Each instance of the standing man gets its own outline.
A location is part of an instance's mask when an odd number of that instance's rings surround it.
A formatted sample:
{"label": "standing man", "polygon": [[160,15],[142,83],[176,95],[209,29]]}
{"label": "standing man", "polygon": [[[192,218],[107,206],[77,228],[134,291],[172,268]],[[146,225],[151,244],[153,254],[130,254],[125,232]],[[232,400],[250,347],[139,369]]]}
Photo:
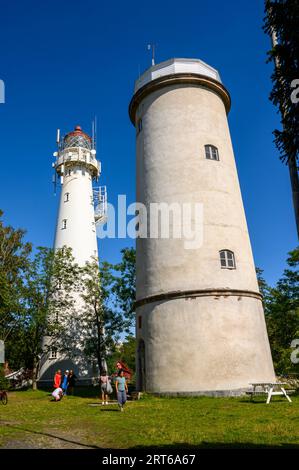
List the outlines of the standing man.
{"label": "standing man", "polygon": [[124,411],[124,406],[127,400],[127,395],[128,389],[126,381],[123,370],[121,369],[118,373],[118,375],[115,381],[116,390],[117,394],[118,404],[120,408],[120,411]]}

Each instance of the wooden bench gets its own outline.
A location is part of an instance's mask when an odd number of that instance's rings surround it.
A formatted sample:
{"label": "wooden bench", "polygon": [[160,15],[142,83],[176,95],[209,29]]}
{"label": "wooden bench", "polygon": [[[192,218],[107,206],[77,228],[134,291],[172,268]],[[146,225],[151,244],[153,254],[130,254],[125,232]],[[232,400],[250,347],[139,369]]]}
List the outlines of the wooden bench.
{"label": "wooden bench", "polygon": [[[281,382],[270,383],[268,382],[260,382],[258,383],[253,383],[249,384],[252,385],[253,389],[245,392],[247,393],[245,394],[251,395],[251,401],[253,398],[253,396],[258,395],[267,395],[267,398],[266,403],[269,404],[271,400],[272,396],[278,395],[285,396],[286,399],[290,402],[292,402],[288,394],[293,392],[294,394],[295,390],[285,390],[284,385],[287,385],[287,383]],[[257,387],[261,388],[259,389],[261,390],[257,390]]]}

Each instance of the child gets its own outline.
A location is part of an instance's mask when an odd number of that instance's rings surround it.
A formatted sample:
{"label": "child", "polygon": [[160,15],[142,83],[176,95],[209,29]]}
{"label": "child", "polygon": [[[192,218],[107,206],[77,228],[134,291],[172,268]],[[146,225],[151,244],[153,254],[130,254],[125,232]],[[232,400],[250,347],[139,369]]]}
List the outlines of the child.
{"label": "child", "polygon": [[101,373],[99,380],[100,380],[100,384],[102,399],[102,405],[106,404],[107,406],[108,404],[108,392],[109,378],[105,369]]}
{"label": "child", "polygon": [[63,395],[63,390],[59,387],[57,388],[52,392],[52,396],[55,400],[55,402],[60,401]]}
{"label": "child", "polygon": [[121,369],[118,373],[118,375],[115,381],[117,395],[119,407],[120,407],[120,411],[124,411],[124,406],[127,400],[127,395],[128,389],[125,377],[124,376],[124,371]]}

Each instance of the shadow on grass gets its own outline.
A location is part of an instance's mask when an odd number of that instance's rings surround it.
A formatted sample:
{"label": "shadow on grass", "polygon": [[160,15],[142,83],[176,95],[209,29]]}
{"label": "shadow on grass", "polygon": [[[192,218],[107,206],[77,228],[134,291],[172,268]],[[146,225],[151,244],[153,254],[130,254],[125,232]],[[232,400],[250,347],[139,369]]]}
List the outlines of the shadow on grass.
{"label": "shadow on grass", "polygon": [[[116,453],[120,451],[139,451],[137,450],[157,453],[157,451],[187,450],[190,451],[194,450],[201,451],[233,449],[242,450],[259,450],[268,449],[277,450],[288,449],[299,450],[299,444],[284,443],[280,444],[256,444],[248,442],[234,442],[230,443],[202,441],[200,444],[192,444],[184,442],[175,442],[170,444],[154,445],[156,446],[148,445],[149,446],[143,445],[130,446],[122,448],[114,448],[112,452]],[[18,426],[5,424],[9,427],[18,431],[26,432],[31,434],[44,436],[52,438],[71,444],[77,445],[88,449],[103,450],[111,449],[110,447],[93,445],[89,444],[84,444],[80,442],[62,437],[51,433],[34,431]],[[104,409],[100,411],[117,411],[119,410]]]}
{"label": "shadow on grass", "polygon": [[268,405],[266,406],[274,405],[276,403],[280,403],[284,402],[284,403],[292,405],[290,404],[293,404],[287,401],[289,400],[285,399],[274,399],[276,400],[271,400],[269,404],[266,403],[266,401],[245,401],[245,400],[240,403],[243,403],[255,405]]}
{"label": "shadow on grass", "polygon": [[198,444],[180,443],[167,444],[152,446],[133,446],[126,448],[129,450],[140,450],[153,451],[162,450],[169,451],[177,449],[196,450],[201,450],[220,449],[218,450],[227,449],[249,449],[253,450],[274,449],[290,449],[299,450],[299,444],[290,444],[286,443],[280,444],[257,444],[246,442],[229,443],[215,442],[206,442],[204,441]]}
{"label": "shadow on grass", "polygon": [[77,441],[72,440],[53,434],[45,432],[34,431],[19,426],[9,425],[11,424],[6,424],[6,426],[8,426],[13,429],[20,431],[26,432],[31,434],[44,436],[52,438],[57,439],[64,442],[81,446],[86,448],[95,449],[100,449],[102,448],[94,445],[84,444]]}

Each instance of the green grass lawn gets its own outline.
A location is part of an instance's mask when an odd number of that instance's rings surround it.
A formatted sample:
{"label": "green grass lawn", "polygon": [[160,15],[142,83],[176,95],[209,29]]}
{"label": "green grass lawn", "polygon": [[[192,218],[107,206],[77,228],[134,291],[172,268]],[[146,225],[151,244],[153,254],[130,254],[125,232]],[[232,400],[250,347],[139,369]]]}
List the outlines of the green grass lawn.
{"label": "green grass lawn", "polygon": [[299,397],[293,395],[291,404],[281,397],[274,397],[270,405],[266,405],[263,397],[255,398],[255,402],[250,402],[248,398],[211,398],[207,397],[185,398],[159,398],[147,396],[138,401],[128,402],[124,413],[119,412],[117,405],[99,406],[89,406],[100,402],[96,396],[83,396],[66,397],[59,403],[50,402],[50,393],[43,391],[23,391],[21,392],[10,392],[8,405],[4,406],[0,404],[0,448],[93,448],[176,447],[220,447],[224,446],[237,447],[282,446],[299,447]]}

